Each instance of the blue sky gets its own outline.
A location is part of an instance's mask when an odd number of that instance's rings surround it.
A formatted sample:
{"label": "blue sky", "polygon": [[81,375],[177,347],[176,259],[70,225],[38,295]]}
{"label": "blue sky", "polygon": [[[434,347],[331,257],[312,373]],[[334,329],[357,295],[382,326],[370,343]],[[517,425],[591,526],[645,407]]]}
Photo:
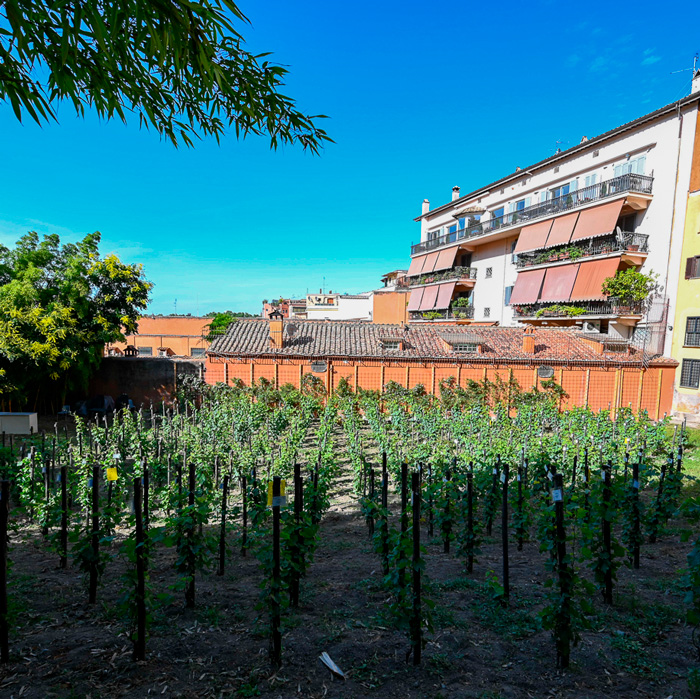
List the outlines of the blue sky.
{"label": "blue sky", "polygon": [[18,124],[9,105],[0,104],[3,163],[0,173],[0,242],[9,245],[27,230],[59,233],[69,241],[97,229],[103,234],[102,252],[115,252],[127,262],[143,262],[148,278],[155,283],[150,311],[160,313],[176,312],[193,314],[226,309],[259,312],[262,298],[302,294],[322,287],[350,293],[378,287],[382,273],[409,265],[409,246],[420,234],[415,218],[425,197],[435,206],[449,201],[452,185],[461,185],[462,194],[581,141],[687,95],[691,72],[671,73],[692,66],[692,57],[700,48],[698,7],[690,3],[627,3],[600,5],[554,3],[367,2],[270,1],[240,4],[253,26],[241,29],[252,51],[269,51],[292,71],[285,90],[306,112],[330,115],[324,126],[335,140],[318,158],[291,146],[271,152],[265,139],[202,141],[193,149],[177,149],[134,123],[102,122],[91,116],[79,121],[66,107],[60,110],[60,125]]}

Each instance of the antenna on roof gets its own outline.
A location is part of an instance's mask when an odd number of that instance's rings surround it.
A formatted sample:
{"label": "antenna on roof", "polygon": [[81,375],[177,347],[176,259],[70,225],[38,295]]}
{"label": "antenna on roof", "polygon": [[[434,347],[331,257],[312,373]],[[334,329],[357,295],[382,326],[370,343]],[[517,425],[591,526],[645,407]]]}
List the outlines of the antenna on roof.
{"label": "antenna on roof", "polygon": [[177,315],[177,298],[175,298],[174,303],[174,315]]}
{"label": "antenna on roof", "polygon": [[697,51],[693,59],[693,65],[692,69],[690,68],[687,68],[674,71],[671,71],[670,74],[676,74],[681,72],[685,72],[691,69],[694,75],[695,74],[699,57],[699,53]]}

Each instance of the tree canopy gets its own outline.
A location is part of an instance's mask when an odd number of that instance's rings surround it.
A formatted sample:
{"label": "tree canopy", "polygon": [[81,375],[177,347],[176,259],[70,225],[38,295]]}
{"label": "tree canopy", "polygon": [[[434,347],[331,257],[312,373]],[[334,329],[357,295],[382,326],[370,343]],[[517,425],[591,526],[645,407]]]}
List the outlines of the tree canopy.
{"label": "tree canopy", "polygon": [[268,60],[269,53],[254,55],[244,48],[244,39],[234,26],[249,22],[232,0],[215,0],[152,2],[148,0],[87,0],[73,3],[50,0],[0,0],[0,100],[9,102],[20,122],[26,113],[39,124],[56,118],[55,106],[66,100],[81,117],[89,106],[102,118],[127,120],[128,114],[138,115],[141,126],[152,127],[175,144],[193,145],[193,138],[200,135],[220,137],[228,126],[239,136],[268,134],[272,147],[293,142],[315,153],[330,138],[316,123],[323,115],[309,116],[297,110],[294,100],[280,92],[287,69]]}
{"label": "tree canopy", "polygon": [[254,317],[253,315],[245,312],[233,312],[229,310],[223,312],[213,312],[206,315],[212,318],[212,320],[208,327],[207,340],[212,341],[217,337],[225,334],[227,329],[232,323],[236,322],[238,318],[247,318]]}
{"label": "tree canopy", "polygon": [[39,398],[54,396],[63,398],[68,390],[84,388],[91,372],[98,365],[106,343],[125,339],[121,330],[134,331],[139,317],[147,305],[152,284],[145,279],[142,266],[124,264],[115,255],[99,256],[100,233],[90,234],[76,244],[61,244],[58,235],[46,235],[41,241],[37,233],[30,232],[18,241],[13,250],[0,245],[0,390],[3,400],[10,398],[21,404],[34,406]]}

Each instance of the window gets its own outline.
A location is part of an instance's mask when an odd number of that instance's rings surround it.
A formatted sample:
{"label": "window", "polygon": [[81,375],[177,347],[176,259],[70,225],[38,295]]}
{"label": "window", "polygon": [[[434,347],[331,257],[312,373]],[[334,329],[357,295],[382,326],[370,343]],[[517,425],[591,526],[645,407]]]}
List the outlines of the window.
{"label": "window", "polygon": [[511,264],[515,264],[517,260],[517,255],[515,254],[515,250],[517,243],[517,239],[513,241],[512,240],[510,252],[511,254]]}
{"label": "window", "polygon": [[458,342],[453,344],[453,350],[456,352],[472,353],[476,353],[478,347],[477,343],[465,342]]}
{"label": "window", "polygon": [[193,347],[195,348],[191,348],[191,356],[194,357],[200,357],[205,355],[206,350],[205,348],[197,347]]}
{"label": "window", "polygon": [[688,279],[700,278],[700,256],[696,256],[687,258],[686,265],[685,278]]}
{"label": "window", "polygon": [[567,195],[570,191],[570,182],[565,184],[551,190],[550,191],[550,197],[551,199]]}
{"label": "window", "polygon": [[614,167],[614,176],[616,177],[631,173],[634,174],[644,175],[646,156],[641,156],[629,160]]}
{"label": "window", "polygon": [[680,386],[684,388],[689,388],[696,389],[700,388],[700,360],[687,359],[683,359],[682,362]]}
{"label": "window", "polygon": [[622,217],[618,221],[618,225],[623,232],[634,232],[636,229],[636,213],[632,213]]}
{"label": "window", "polygon": [[498,219],[504,216],[504,207],[499,208],[492,211],[492,219]]}
{"label": "window", "polygon": [[688,317],[686,323],[685,346],[696,347],[700,347],[700,317]]}
{"label": "window", "polygon": [[490,307],[485,307],[484,310],[484,318],[490,318]]}
{"label": "window", "polygon": [[485,277],[488,278],[492,278],[493,270],[493,268],[492,267],[488,267],[486,268]]}
{"label": "window", "polygon": [[153,354],[153,348],[151,347],[138,347],[138,350],[139,356],[152,356]]}
{"label": "window", "polygon": [[384,349],[397,350],[401,350],[401,342],[398,340],[382,340],[382,345]]}
{"label": "window", "polygon": [[442,229],[438,229],[434,231],[429,231],[427,235],[428,236],[428,240],[433,240],[441,236]]}
{"label": "window", "polygon": [[505,305],[509,305],[512,293],[514,287],[512,286],[507,286],[509,287],[505,287]]}
{"label": "window", "polygon": [[526,199],[522,199],[514,203],[514,211],[519,211],[523,210],[526,206]]}
{"label": "window", "polygon": [[596,184],[597,176],[596,174],[591,174],[593,175],[588,175],[585,177],[584,184],[585,187],[588,187],[592,186]]}

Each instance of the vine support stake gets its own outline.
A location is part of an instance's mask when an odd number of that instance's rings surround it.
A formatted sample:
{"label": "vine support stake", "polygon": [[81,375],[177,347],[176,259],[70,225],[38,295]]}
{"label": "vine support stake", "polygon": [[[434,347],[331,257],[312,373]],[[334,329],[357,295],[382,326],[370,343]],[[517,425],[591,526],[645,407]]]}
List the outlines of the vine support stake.
{"label": "vine support stake", "polygon": [[524,506],[523,497],[523,468],[522,466],[518,468],[517,478],[518,488],[518,496],[517,500],[518,516],[517,543],[517,551],[523,551],[523,538],[524,534],[523,519],[523,504]]}
{"label": "vine support stake", "polygon": [[192,458],[188,465],[189,469],[188,478],[188,506],[190,523],[187,528],[186,534],[187,542],[187,581],[185,592],[186,608],[195,608],[195,559],[194,546],[195,524],[195,490],[196,486],[195,469],[195,464]]}
{"label": "vine support stake", "polygon": [[281,584],[280,561],[280,508],[281,502],[280,492],[281,480],[279,476],[273,476],[272,499],[273,541],[273,564],[271,593],[270,597],[271,615],[271,660],[273,667],[277,668],[281,667],[281,615],[280,606]]}
{"label": "vine support stake", "polygon": [[8,615],[7,586],[7,537],[9,510],[10,482],[4,479],[0,484],[0,662],[5,663],[9,662],[9,638]]}
{"label": "vine support stake", "polygon": [[399,542],[399,587],[401,596],[405,595],[405,566],[402,565],[405,559],[404,554],[404,544],[406,537],[408,526],[407,504],[408,476],[408,466],[406,460],[403,460],[401,467],[401,481],[400,485],[401,493],[400,539]]}
{"label": "vine support stake", "polygon": [[633,463],[632,472],[632,515],[633,519],[632,524],[633,529],[632,533],[633,545],[633,569],[640,569],[640,515],[639,492],[639,462]]}
{"label": "vine support stake", "polygon": [[[375,505],[375,499],[376,475],[373,467],[370,468],[369,498],[373,508]],[[375,531],[374,510],[371,509],[368,521],[369,536],[372,540]]]}
{"label": "vine support stake", "polygon": [[[443,547],[444,553],[449,554],[450,552],[451,524],[451,499],[450,501],[452,473],[451,469],[448,467],[445,472],[444,486],[445,496],[445,505],[442,529],[443,539]],[[456,458],[453,458],[453,468],[456,467]]]}
{"label": "vine support stake", "polygon": [[241,556],[245,558],[247,547],[247,479],[244,473],[240,479],[240,483],[242,498],[242,523],[241,546]]}
{"label": "vine support stake", "polygon": [[382,560],[383,574],[386,576],[389,572],[389,553],[388,530],[388,481],[387,458],[386,452],[383,452],[382,461],[382,479],[381,508],[382,512],[381,517],[382,547]]}
{"label": "vine support stake", "polygon": [[608,563],[606,570],[604,572],[604,582],[603,599],[606,604],[612,605],[613,601],[613,580],[612,557],[612,527],[610,519],[611,501],[612,496],[611,481],[611,465],[608,463],[603,466],[604,477],[602,501],[602,521],[603,543],[604,552]]}
{"label": "vine support stake", "polygon": [[473,472],[470,470],[467,474],[467,540],[469,543],[467,554],[467,573],[473,573],[474,553],[474,546],[473,542],[474,538],[473,500]]}
{"label": "vine support stake", "polygon": [[60,569],[67,569],[68,528],[67,480],[67,469],[66,465],[62,465],[60,470],[61,486],[61,520],[60,543]]}
{"label": "vine support stake", "polygon": [[510,591],[509,576],[509,552],[508,548],[509,542],[509,531],[508,492],[508,487],[509,467],[507,461],[503,466],[501,476],[502,486],[502,544],[503,566],[503,593],[506,600],[508,600]]}
{"label": "vine support stake", "polygon": [[91,537],[92,559],[90,563],[89,586],[89,603],[93,605],[96,601],[98,574],[99,552],[99,467],[94,465],[92,470],[91,497]]}
{"label": "vine support stake", "polygon": [[555,632],[557,663],[558,668],[566,669],[569,665],[571,629],[571,613],[570,609],[571,597],[571,581],[566,554],[566,536],[564,524],[563,479],[562,474],[554,474],[554,488],[552,495],[555,507],[556,556],[560,593],[560,600],[557,615]]}
{"label": "vine support stake", "polygon": [[136,543],[135,553],[136,565],[136,587],[135,594],[137,623],[136,636],[134,640],[133,657],[135,661],[145,661],[146,631],[145,585],[145,558],[144,554],[145,542],[145,536],[142,515],[142,485],[141,478],[137,477],[134,480],[135,539]]}
{"label": "vine support stake", "polygon": [[[294,468],[294,519],[297,536],[299,536],[299,532],[303,513],[303,483],[300,466],[295,459]],[[290,580],[290,603],[292,607],[298,607],[299,601],[300,573],[299,569],[294,564],[298,561],[301,566],[302,562],[300,559],[302,554],[296,541],[291,550],[292,566]]]}
{"label": "vine support stake", "polygon": [[411,627],[411,641],[414,666],[420,665],[421,659],[421,648],[422,644],[421,631],[421,581],[420,558],[420,514],[421,492],[418,472],[412,472],[412,513],[413,519],[412,524],[413,542],[412,565],[412,577],[413,597]]}
{"label": "vine support stake", "polygon": [[229,475],[227,474],[223,476],[222,487],[221,518],[219,546],[219,569],[216,575],[223,576],[225,571],[226,543],[226,525],[227,503],[228,491]]}

